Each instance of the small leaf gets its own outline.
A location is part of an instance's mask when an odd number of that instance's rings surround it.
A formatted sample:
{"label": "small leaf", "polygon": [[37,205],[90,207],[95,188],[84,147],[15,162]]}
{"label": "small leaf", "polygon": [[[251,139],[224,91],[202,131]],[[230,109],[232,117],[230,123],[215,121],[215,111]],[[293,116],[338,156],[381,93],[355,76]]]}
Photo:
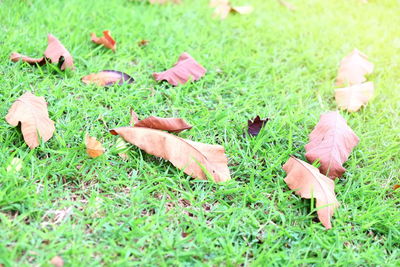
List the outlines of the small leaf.
{"label": "small leaf", "polygon": [[338,73],[336,80],[336,86],[344,86],[351,85],[360,84],[366,81],[365,75],[372,73],[374,68],[373,64],[367,60],[367,56],[356,49],[355,49],[341,61]]}
{"label": "small leaf", "polygon": [[12,104],[5,118],[8,123],[13,126],[17,126],[21,122],[21,130],[25,141],[32,150],[39,145],[39,136],[46,142],[52,137],[55,130],[54,123],[48,116],[47,104],[44,97],[38,97],[29,92],[26,92]]}
{"label": "small leaf", "polygon": [[374,89],[374,84],[371,82],[366,82],[366,83],[354,85],[349,87],[337,89],[335,91],[335,96],[336,102],[339,108],[348,110],[350,112],[354,112],[359,110],[362,106],[366,105],[373,95]]}
{"label": "small leaf", "polygon": [[138,42],[138,46],[140,47],[143,47],[148,45],[150,41],[148,40],[142,40]]}
{"label": "small leaf", "polygon": [[64,262],[62,258],[59,256],[55,256],[51,259],[50,264],[51,264],[56,267],[62,267],[64,266]]}
{"label": "small leaf", "polygon": [[215,17],[219,17],[220,19],[224,19],[231,13],[245,14],[249,14],[253,12],[253,7],[249,6],[232,6],[229,0],[211,0],[209,5],[214,8],[215,8],[213,16]]}
{"label": "small leaf", "polygon": [[261,120],[259,116],[255,116],[257,117],[252,121],[253,120],[248,120],[248,133],[252,136],[257,136],[259,133],[262,127],[264,127],[269,120],[269,118],[263,119]]}
{"label": "small leaf", "polygon": [[334,211],[339,205],[334,190],[335,185],[333,181],[319,172],[317,168],[305,162],[294,157],[292,157],[284,164],[283,168],[287,174],[286,178],[284,180],[290,189],[295,191],[295,193],[303,198],[309,199],[314,198],[316,199],[316,205],[318,217],[322,224],[328,229],[332,228],[330,219],[333,215]]}
{"label": "small leaf", "polygon": [[309,136],[310,142],[305,147],[307,160],[312,163],[318,160],[322,164],[319,168],[322,174],[324,174],[332,178],[341,177],[346,170],[342,165],[348,158],[353,148],[358,144],[359,140],[357,136],[347,124],[345,119],[337,112],[329,112],[321,115],[320,120]]}
{"label": "small leaf", "polygon": [[195,178],[203,180],[207,180],[207,174],[201,169],[204,168],[210,174],[215,182],[222,182],[230,180],[230,176],[224,149],[222,146],[205,144],[183,139],[171,134],[161,131],[147,128],[135,127],[122,127],[109,131],[114,135],[119,135],[127,141],[152,155],[163,158],[171,162],[173,165],[182,170],[187,174]]}
{"label": "small leaf", "polygon": [[100,142],[94,137],[92,137],[87,134],[86,133],[85,141],[86,147],[86,151],[88,155],[92,158],[95,158],[101,156],[103,153],[104,155],[105,150]]}
{"label": "small leaf", "polygon": [[85,76],[81,79],[83,83],[88,84],[95,84],[99,86],[109,86],[117,83],[117,84],[121,85],[125,83],[129,84],[134,82],[134,78],[133,78],[127,74],[119,71],[111,70],[104,70],[97,73],[93,73]]}
{"label": "small leaf", "polygon": [[110,49],[115,52],[116,48],[116,41],[111,37],[110,32],[111,31],[106,30],[104,31],[103,32],[103,36],[101,37],[97,37],[95,33],[91,33],[91,41],[97,44],[102,45],[107,48]]}
{"label": "small leaf", "polygon": [[154,73],[153,76],[157,81],[161,81],[165,80],[172,85],[176,86],[179,84],[184,84],[190,80],[194,81],[198,80],[205,75],[206,69],[197,62],[187,53],[183,53],[179,58],[177,63],[170,69],[166,71],[159,73]]}
{"label": "small leaf", "polygon": [[398,184],[397,184],[393,186],[393,190],[395,190],[399,188],[400,188],[400,185]]}

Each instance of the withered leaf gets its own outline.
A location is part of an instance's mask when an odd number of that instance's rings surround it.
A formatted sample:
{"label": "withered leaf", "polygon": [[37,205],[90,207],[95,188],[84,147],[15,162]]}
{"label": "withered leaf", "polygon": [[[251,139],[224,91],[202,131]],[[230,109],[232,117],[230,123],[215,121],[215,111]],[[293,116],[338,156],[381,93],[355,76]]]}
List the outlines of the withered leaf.
{"label": "withered leaf", "polygon": [[94,137],[92,137],[87,134],[86,134],[85,138],[86,150],[87,154],[92,158],[95,158],[101,156],[103,153],[104,155],[105,150],[101,143]]}
{"label": "withered leaf", "polygon": [[181,118],[164,118],[152,116],[146,118],[142,120],[139,120],[137,114],[131,108],[131,120],[130,125],[136,127],[153,128],[151,129],[163,130],[171,132],[175,132],[178,133],[182,131],[187,130],[192,128],[193,127],[186,122],[186,121]]}
{"label": "withered leaf", "polygon": [[116,48],[116,41],[111,37],[110,32],[109,30],[105,30],[104,32],[103,30],[103,36],[101,37],[97,37],[95,33],[91,33],[91,41],[97,44],[102,45],[107,48],[110,49],[115,52]]}
{"label": "withered leaf", "polygon": [[224,148],[219,145],[212,145],[195,142],[185,139],[176,136],[159,130],[137,127],[122,127],[109,131],[114,135],[119,135],[127,141],[152,155],[163,158],[169,161],[176,167],[182,170],[187,174],[197,179],[206,180],[210,175],[215,182],[222,182],[230,180],[230,176]]}
{"label": "withered leaf", "polygon": [[69,52],[65,48],[57,38],[50,34],[48,36],[48,45],[44,53],[44,57],[40,58],[33,58],[22,55],[18,53],[13,52],[9,58],[14,62],[21,60],[28,63],[32,65],[38,64],[43,65],[47,63],[46,59],[52,63],[59,63],[61,70],[70,69],[74,69],[73,59]]}
{"label": "withered leaf", "polygon": [[25,141],[32,150],[39,145],[39,136],[46,142],[52,137],[55,130],[54,123],[48,116],[47,104],[44,97],[38,97],[29,92],[26,92],[12,104],[5,118],[8,123],[13,126],[17,126],[21,122],[21,130]]}
{"label": "withered leaf", "polygon": [[248,133],[252,136],[257,136],[259,133],[262,127],[264,127],[269,120],[269,118],[264,119],[260,119],[260,117],[259,116],[255,116],[257,117],[253,120],[248,120]]}
{"label": "withered leaf", "polygon": [[104,70],[97,73],[92,73],[83,77],[81,79],[83,83],[88,84],[95,84],[99,86],[109,86],[114,84],[118,84],[121,85],[125,83],[129,84],[134,82],[134,78],[133,78],[127,74],[119,71],[111,70]]}
{"label": "withered leaf", "polygon": [[179,84],[184,84],[190,80],[194,81],[198,80],[205,75],[206,69],[193,59],[189,54],[185,52],[179,58],[177,63],[170,69],[166,71],[159,73],[153,73],[153,77],[158,81],[166,81],[172,85],[176,86]]}
{"label": "withered leaf", "polygon": [[372,63],[367,60],[367,56],[355,48],[351,53],[341,60],[336,81],[336,86],[344,86],[351,85],[360,84],[366,81],[365,75],[369,74],[373,72],[374,67],[373,63]]}
{"label": "withered leaf", "polygon": [[333,178],[341,177],[346,170],[342,165],[348,158],[353,148],[358,144],[359,140],[357,136],[347,124],[345,119],[337,112],[329,112],[321,115],[320,120],[309,136],[310,142],[305,147],[307,160],[312,163],[318,159],[321,164],[319,168],[321,173]]}
{"label": "withered leaf", "polygon": [[231,13],[245,14],[249,14],[253,12],[253,7],[249,6],[232,6],[229,0],[211,0],[210,2],[210,6],[214,8],[215,8],[213,16],[215,17],[219,17],[220,19],[224,19]]}
{"label": "withered leaf", "polygon": [[138,42],[138,46],[140,47],[143,47],[148,45],[150,41],[148,40],[142,40]]}
{"label": "withered leaf", "polygon": [[283,168],[287,174],[286,178],[284,180],[290,189],[295,191],[295,193],[303,198],[309,199],[314,198],[316,199],[316,205],[318,217],[322,224],[328,229],[332,228],[330,219],[333,215],[334,211],[339,205],[334,190],[335,185],[334,181],[323,175],[313,166],[305,162],[294,157],[292,157],[284,164]]}
{"label": "withered leaf", "polygon": [[349,87],[337,89],[335,91],[335,96],[336,102],[339,108],[348,110],[350,112],[354,112],[359,110],[362,106],[366,105],[373,95],[374,89],[374,84],[371,82],[366,82],[366,83],[354,85]]}
{"label": "withered leaf", "polygon": [[64,260],[59,256],[55,256],[51,259],[50,264],[51,264],[56,267],[63,267],[64,265]]}
{"label": "withered leaf", "polygon": [[400,188],[400,185],[398,184],[397,184],[393,186],[393,190],[395,190],[399,188]]}

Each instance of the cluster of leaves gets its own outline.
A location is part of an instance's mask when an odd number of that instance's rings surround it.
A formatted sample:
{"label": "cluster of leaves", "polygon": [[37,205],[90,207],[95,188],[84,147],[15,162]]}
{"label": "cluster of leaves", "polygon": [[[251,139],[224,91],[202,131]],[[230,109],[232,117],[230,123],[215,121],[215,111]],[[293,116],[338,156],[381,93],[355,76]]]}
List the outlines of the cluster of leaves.
{"label": "cluster of leaves", "polygon": [[[283,166],[287,174],[285,181],[290,188],[303,198],[316,198],[316,206],[319,219],[327,229],[331,228],[331,218],[335,210],[339,205],[334,192],[334,179],[341,177],[346,170],[343,165],[347,160],[352,150],[358,144],[359,139],[339,113],[334,111],[322,115],[319,122],[309,136],[309,142],[305,147],[305,156],[311,164],[291,156]],[[193,127],[181,118],[170,118],[150,117],[140,120],[134,111],[131,111],[131,125],[109,130],[111,134],[120,136],[125,141],[136,146],[150,154],[167,160],[187,174],[198,179],[224,182],[231,179],[225,150],[221,145],[204,144],[181,138],[175,134]],[[356,49],[341,61],[335,85],[348,87],[336,89],[336,99],[338,107],[350,111],[357,111],[370,100],[373,92],[373,82],[366,82],[366,75],[373,71],[373,64],[368,61],[366,56]],[[46,142],[52,137],[55,130],[54,122],[49,118],[46,100],[27,91],[13,103],[6,117],[6,121],[13,126],[20,124],[24,140],[31,149],[37,147],[41,141]],[[170,70],[152,74],[156,81],[165,81],[174,86],[200,80],[208,71],[192,57],[184,51]],[[61,70],[75,69],[72,56],[57,38],[50,34],[48,38],[48,45],[42,58],[33,58],[12,52],[10,58],[13,62],[22,61],[32,65],[40,65],[56,63]],[[106,70],[97,72],[81,77],[82,83],[100,86],[120,85],[134,82],[134,78],[123,72],[112,70]],[[231,12],[245,14],[251,12],[252,7],[234,7],[226,0],[214,0],[209,4],[215,8],[215,16],[226,18]],[[85,140],[87,153],[92,159],[100,156],[106,151],[101,143],[94,137],[87,134]],[[104,31],[101,37],[91,34],[91,41],[113,51],[117,49],[117,43],[108,31]],[[253,120],[248,120],[248,132],[250,136],[257,136],[269,119],[262,119],[258,116]],[[280,1],[283,5],[294,10],[287,2]],[[147,39],[137,44],[141,46],[148,44]],[[165,3],[169,1],[153,1],[149,3]],[[319,168],[313,167],[313,163],[319,163]],[[118,141],[120,146],[124,146],[124,142]],[[126,154],[120,153],[121,157],[126,158]]]}

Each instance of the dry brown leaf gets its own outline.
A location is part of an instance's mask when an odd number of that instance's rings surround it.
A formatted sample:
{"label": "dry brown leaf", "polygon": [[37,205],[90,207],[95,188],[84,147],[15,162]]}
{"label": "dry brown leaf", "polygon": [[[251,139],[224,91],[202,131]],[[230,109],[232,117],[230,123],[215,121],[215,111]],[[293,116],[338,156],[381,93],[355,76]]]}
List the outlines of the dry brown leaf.
{"label": "dry brown leaf", "polygon": [[207,177],[211,177],[216,182],[222,182],[230,180],[230,176],[224,148],[219,145],[212,145],[195,142],[185,139],[176,136],[162,131],[147,128],[135,127],[120,127],[109,132],[114,135],[119,135],[127,141],[152,155],[163,158],[169,161],[176,167],[182,170],[187,174],[195,178],[207,181]]}
{"label": "dry brown leaf", "polygon": [[400,188],[400,185],[398,184],[397,184],[393,186],[393,190],[395,190],[399,188]]}
{"label": "dry brown leaf", "polygon": [[230,13],[249,14],[253,12],[253,7],[249,6],[232,6],[229,0],[211,0],[209,5],[214,8],[215,8],[213,16],[215,17],[219,17],[221,19],[225,19],[229,14]]}
{"label": "dry brown leaf", "polygon": [[179,84],[184,84],[190,80],[194,81],[198,80],[205,75],[206,69],[201,65],[187,53],[182,53],[177,62],[173,67],[163,72],[159,73],[153,73],[153,77],[158,81],[166,81],[172,85],[176,86]]}
{"label": "dry brown leaf", "polygon": [[359,110],[362,106],[366,105],[373,95],[374,89],[374,84],[371,82],[366,82],[366,83],[355,85],[349,87],[337,89],[335,91],[335,96],[336,102],[339,108],[348,110],[350,112],[354,112]]}
{"label": "dry brown leaf", "polygon": [[372,63],[367,60],[367,56],[355,48],[351,53],[341,60],[339,69],[338,74],[336,80],[336,86],[344,86],[351,85],[360,84],[366,81],[365,75],[369,74],[373,72],[374,67],[373,63]]}
{"label": "dry brown leaf", "polygon": [[184,120],[180,118],[164,118],[152,116],[146,118],[142,120],[139,120],[137,114],[131,108],[131,118],[130,125],[136,127],[153,128],[151,129],[163,130],[178,133],[182,131],[187,130],[192,128],[192,126],[190,125]]}
{"label": "dry brown leaf", "polygon": [[55,256],[51,259],[50,264],[51,264],[56,267],[62,267],[64,266],[64,262],[62,258],[59,256]]}
{"label": "dry brown leaf", "polygon": [[314,198],[316,199],[316,205],[318,217],[322,224],[328,229],[332,228],[330,219],[333,215],[334,211],[339,205],[334,190],[335,185],[333,181],[320,173],[318,169],[307,163],[292,156],[284,165],[283,168],[287,174],[286,178],[284,180],[290,189],[295,191],[295,193],[303,198],[309,199]]}
{"label": "dry brown leaf", "polygon": [[95,84],[99,86],[109,86],[114,84],[118,84],[121,85],[125,83],[129,84],[134,82],[134,78],[125,73],[119,71],[111,70],[104,70],[97,73],[92,73],[81,78],[82,82],[86,84]]}
{"label": "dry brown leaf", "polygon": [[105,151],[105,150],[100,142],[94,137],[92,137],[87,134],[86,133],[85,141],[86,147],[86,151],[88,155],[92,158],[95,158],[101,156]]}
{"label": "dry brown leaf", "polygon": [[52,137],[55,130],[54,123],[48,116],[47,104],[44,97],[38,97],[29,92],[26,92],[12,104],[5,118],[8,123],[13,126],[17,126],[21,122],[21,130],[25,141],[32,150],[39,145],[39,136],[46,142]]}
{"label": "dry brown leaf", "polygon": [[283,6],[292,11],[295,11],[296,9],[296,8],[293,4],[283,0],[278,0],[279,3]]}
{"label": "dry brown leaf", "polygon": [[164,4],[168,3],[179,4],[183,1],[179,0],[149,0],[149,3],[152,4]]}
{"label": "dry brown leaf", "polygon": [[44,53],[44,57],[40,58],[33,58],[22,55],[15,52],[11,54],[10,59],[14,62],[21,60],[28,63],[33,65],[37,64],[42,65],[46,64],[46,58],[52,63],[59,63],[61,70],[70,69],[74,69],[73,59],[69,52],[65,48],[57,38],[50,34],[48,36],[48,45]]}
{"label": "dry brown leaf", "polygon": [[346,170],[342,165],[348,158],[353,148],[358,144],[359,140],[357,136],[347,124],[345,119],[337,112],[329,112],[321,115],[320,120],[309,136],[310,142],[305,147],[307,160],[312,163],[319,159],[320,164],[321,164],[319,168],[321,173],[333,178],[341,177]]}
{"label": "dry brown leaf", "polygon": [[140,47],[143,47],[148,45],[150,41],[148,40],[142,40],[138,42],[138,46]]}
{"label": "dry brown leaf", "polygon": [[103,36],[101,37],[97,37],[95,33],[91,33],[91,41],[97,44],[102,45],[107,48],[110,49],[115,52],[116,48],[116,41],[111,37],[110,32],[111,31],[106,30],[104,31],[103,32]]}

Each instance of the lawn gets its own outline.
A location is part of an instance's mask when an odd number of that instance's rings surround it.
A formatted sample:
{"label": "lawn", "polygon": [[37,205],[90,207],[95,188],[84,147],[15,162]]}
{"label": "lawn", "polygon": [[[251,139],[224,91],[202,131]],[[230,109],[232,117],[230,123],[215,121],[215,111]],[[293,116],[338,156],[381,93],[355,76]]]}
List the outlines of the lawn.
{"label": "lawn", "polygon": [[[56,122],[55,136],[32,151],[24,142],[20,130],[0,121],[0,266],[50,266],[49,260],[59,254],[67,266],[326,266],[398,266],[400,257],[400,189],[393,191],[393,186],[400,183],[400,15],[400,2],[395,0],[371,0],[366,5],[358,0],[288,0],[298,8],[292,12],[273,0],[231,0],[237,4],[251,4],[256,10],[250,15],[231,15],[225,20],[214,19],[207,0],[183,0],[183,4],[159,6],[130,0],[2,0],[0,5],[0,116],[4,118],[12,103],[27,90],[47,99],[50,118]],[[355,48],[364,52],[375,65],[375,72],[367,78],[375,83],[375,96],[366,107],[355,113],[341,112],[360,140],[345,165],[347,171],[342,178],[335,181],[338,200],[341,204],[332,220],[333,229],[326,230],[317,219],[314,204],[295,195],[283,181],[286,174],[281,167],[292,154],[303,160],[308,136],[322,113],[337,109],[334,98],[334,82],[340,60]],[[158,159],[130,145],[127,162],[119,157],[115,145],[117,138],[108,133],[108,129],[129,125],[131,107],[141,116],[182,117],[195,127],[178,135],[199,142],[224,145],[228,157],[232,180],[223,184],[194,180],[164,160]],[[40,68],[9,61],[9,54],[14,51],[33,56],[41,56],[46,47],[48,33],[55,35],[74,56],[76,71],[59,72],[47,65]],[[200,81],[176,87],[156,82],[150,74],[170,68],[185,50],[209,71]],[[105,88],[81,83],[80,77],[104,69],[114,69],[128,73],[136,79],[135,83]],[[103,156],[90,160],[85,151],[84,138],[86,131],[98,138],[107,150]],[[90,42],[90,32],[100,33],[108,28],[118,43],[116,53]],[[271,119],[256,138],[244,135],[248,120],[258,115]],[[21,172],[7,172],[6,168],[14,157],[23,159]],[[151,41],[147,47],[139,47],[137,43],[144,39]]]}

